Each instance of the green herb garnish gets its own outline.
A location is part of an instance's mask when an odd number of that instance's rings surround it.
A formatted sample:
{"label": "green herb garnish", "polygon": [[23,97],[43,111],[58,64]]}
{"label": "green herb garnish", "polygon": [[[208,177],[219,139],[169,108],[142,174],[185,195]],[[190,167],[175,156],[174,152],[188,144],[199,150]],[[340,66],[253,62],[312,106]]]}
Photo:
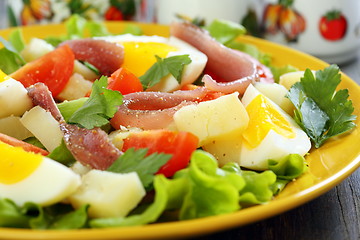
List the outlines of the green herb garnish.
{"label": "green herb garnish", "polygon": [[355,123],[353,122],[356,118],[356,116],[352,115],[354,108],[351,101],[348,99],[349,95],[347,89],[336,91],[336,88],[341,81],[341,77],[338,66],[332,65],[322,70],[318,70],[314,76],[311,70],[307,69],[304,74],[304,76],[300,82],[294,84],[289,91],[288,97],[292,102],[296,108],[294,117],[297,123],[300,125],[310,138],[317,149],[328,139],[332,137],[343,133],[350,130],[355,127]]}
{"label": "green herb garnish", "polygon": [[155,54],[157,61],[149,70],[147,70],[145,74],[140,77],[140,80],[145,90],[150,87],[151,87],[160,82],[161,79],[169,74],[173,75],[180,84],[184,66],[190,64],[191,62],[189,55],[179,55],[166,58],[161,58]]}
{"label": "green herb garnish", "polygon": [[117,110],[118,106],[122,104],[122,96],[120,92],[106,89],[107,85],[107,78],[103,76],[98,80],[93,83],[91,95],[86,101],[70,118],[68,122],[73,124],[77,124],[84,128],[91,129],[95,127],[99,127],[103,126],[108,123],[109,123],[109,119],[113,117]]}
{"label": "green herb garnish", "polygon": [[146,156],[148,149],[139,149],[137,150],[130,148],[113,163],[107,170],[108,171],[118,173],[125,173],[136,172],[144,186],[144,187],[148,187],[153,181],[154,175],[172,156],[171,154],[158,153],[154,153],[148,156]]}

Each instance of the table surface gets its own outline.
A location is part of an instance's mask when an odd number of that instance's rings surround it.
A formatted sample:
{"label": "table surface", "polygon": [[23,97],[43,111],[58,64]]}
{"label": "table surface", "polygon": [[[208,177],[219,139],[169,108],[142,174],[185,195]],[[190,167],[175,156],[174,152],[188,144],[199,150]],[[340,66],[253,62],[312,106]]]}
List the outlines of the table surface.
{"label": "table surface", "polygon": [[[348,178],[325,194],[304,205],[277,216],[249,225],[210,235],[194,238],[194,240],[213,240],[217,239],[226,240],[232,240],[236,239],[247,240],[247,239],[282,240],[360,240],[360,168]],[[360,51],[357,58],[348,64],[340,65],[341,70],[344,72],[360,85]]]}

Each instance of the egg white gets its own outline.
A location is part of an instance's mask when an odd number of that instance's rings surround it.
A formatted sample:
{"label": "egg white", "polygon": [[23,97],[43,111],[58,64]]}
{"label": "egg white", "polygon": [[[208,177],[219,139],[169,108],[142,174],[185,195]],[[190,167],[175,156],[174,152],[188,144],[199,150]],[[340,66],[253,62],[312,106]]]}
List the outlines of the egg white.
{"label": "egg white", "polygon": [[271,130],[257,147],[253,148],[248,147],[244,142],[241,146],[239,164],[244,167],[255,170],[263,170],[267,169],[268,165],[268,160],[271,159],[277,160],[290,154],[298,154],[303,156],[309,151],[311,147],[311,143],[307,135],[297,124],[291,117],[278,106],[273,102],[258,91],[254,86],[250,85],[247,89],[243,96],[242,101],[245,107],[252,102],[252,101],[256,96],[261,95],[266,98],[281,115],[288,121],[292,128],[295,133],[295,138],[288,138],[278,133],[273,130]]}
{"label": "egg white", "polygon": [[175,51],[170,51],[167,56],[168,57],[179,55],[183,55],[188,54],[191,60],[191,63],[185,66],[182,74],[181,83],[180,83],[170,74],[162,78],[160,82],[149,89],[151,91],[156,91],[169,92],[180,89],[183,86],[192,83],[200,76],[204,69],[207,62],[207,56],[189,44],[177,38],[172,36],[168,38],[163,37],[154,35],[152,36],[137,36],[128,34],[114,36],[97,38],[100,39],[107,40],[107,41],[120,43],[123,42],[156,42],[166,44],[174,47],[178,49]]}
{"label": "egg white", "polygon": [[39,166],[26,178],[14,184],[6,184],[0,183],[0,198],[8,198],[14,201],[18,206],[22,206],[25,202],[33,202],[43,206],[51,205],[62,200],[73,193],[81,184],[80,176],[76,174],[70,169],[59,163],[46,157],[44,157]]}

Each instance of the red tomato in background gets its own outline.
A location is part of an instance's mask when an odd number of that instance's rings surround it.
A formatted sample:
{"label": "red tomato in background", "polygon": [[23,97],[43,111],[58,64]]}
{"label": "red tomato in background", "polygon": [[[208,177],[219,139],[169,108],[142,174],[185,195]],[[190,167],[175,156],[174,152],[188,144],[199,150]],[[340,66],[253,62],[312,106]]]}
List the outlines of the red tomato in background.
{"label": "red tomato in background", "polygon": [[157,174],[163,174],[167,177],[171,177],[178,171],[186,167],[190,160],[191,155],[197,148],[199,140],[196,136],[188,132],[178,132],[166,130],[150,130],[147,131],[131,133],[128,138],[124,139],[123,149],[121,150],[125,151],[130,148],[136,148],[134,149],[144,148],[148,148],[148,155],[155,153],[165,153],[173,155],[171,159],[164,165],[160,168]]}
{"label": "red tomato in background", "polygon": [[115,71],[108,79],[108,86],[107,88],[112,90],[116,90],[120,92],[124,95],[130,93],[143,91],[143,88],[139,78],[138,78],[132,73],[128,70],[126,68],[122,67]]}
{"label": "red tomato in background", "polygon": [[334,10],[336,11],[331,11],[321,18],[319,24],[319,29],[322,36],[326,39],[332,41],[336,41],[341,39],[345,36],[347,28],[347,22],[345,18],[341,13],[340,11]]}
{"label": "red tomato in background", "polygon": [[41,82],[47,85],[53,96],[56,97],[64,88],[68,82],[73,72],[75,58],[73,53],[70,48],[66,45],[64,45],[31,62],[28,63],[10,75],[13,79],[20,81],[26,88],[38,82]]}
{"label": "red tomato in background", "polygon": [[4,134],[0,133],[0,141],[12,146],[16,147],[20,147],[24,149],[25,151],[30,152],[37,153],[42,155],[45,156],[49,154],[49,152],[36,146],[26,142],[20,140]]}
{"label": "red tomato in background", "polygon": [[106,11],[105,15],[105,19],[107,20],[114,21],[119,21],[124,19],[124,17],[121,11],[116,8],[117,7],[112,6]]}

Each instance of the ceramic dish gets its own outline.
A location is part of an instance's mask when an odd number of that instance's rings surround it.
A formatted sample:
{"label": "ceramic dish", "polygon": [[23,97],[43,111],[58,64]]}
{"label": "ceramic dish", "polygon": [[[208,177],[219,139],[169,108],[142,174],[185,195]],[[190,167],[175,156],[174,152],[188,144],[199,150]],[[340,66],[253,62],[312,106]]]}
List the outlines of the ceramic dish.
{"label": "ceramic dish", "polygon": [[[39,230],[0,228],[0,238],[9,239],[132,239],[155,239],[176,237],[176,238],[200,235],[241,226],[271,217],[292,209],[317,197],[334,187],[356,170],[360,165],[360,149],[358,145],[360,141],[360,87],[344,73],[340,87],[349,89],[349,94],[355,108],[354,114],[358,116],[356,122],[358,126],[350,133],[329,141],[319,149],[313,150],[307,158],[309,165],[309,171],[295,181],[291,182],[280,195],[267,204],[252,207],[230,214],[178,222],[159,223],[143,226],[102,229],[91,229],[56,231],[52,230]],[[291,64],[301,69],[309,68],[314,70],[322,69],[328,65],[324,62],[300,52],[263,40],[251,37],[243,37],[239,40],[257,45],[260,50],[273,56],[275,65]],[[43,26],[23,27],[23,33],[26,41],[33,37],[45,37],[51,35],[59,35],[64,33],[65,29],[63,25],[54,25],[50,26]],[[155,34],[165,36],[169,35],[168,27],[160,25],[140,24],[145,34],[150,35]],[[124,28],[124,23],[108,23],[108,28],[111,32],[118,33]],[[1,30],[0,35],[6,39],[11,30]]]}

